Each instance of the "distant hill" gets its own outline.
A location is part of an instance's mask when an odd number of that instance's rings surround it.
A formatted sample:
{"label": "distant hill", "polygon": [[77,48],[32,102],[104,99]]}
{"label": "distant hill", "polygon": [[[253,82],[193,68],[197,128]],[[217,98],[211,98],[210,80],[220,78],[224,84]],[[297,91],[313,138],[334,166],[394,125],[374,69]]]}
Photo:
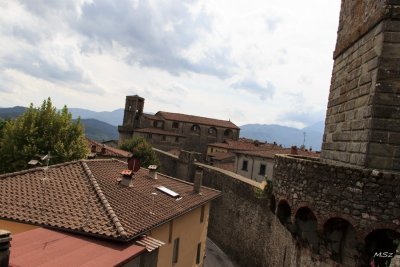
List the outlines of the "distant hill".
{"label": "distant hill", "polygon": [[81,119],[85,129],[85,135],[89,138],[98,141],[117,140],[119,137],[117,127],[101,121],[94,119]]}
{"label": "distant hill", "polygon": [[[81,120],[84,126],[86,136],[97,141],[110,140],[118,139],[118,132],[117,127],[96,119],[86,119],[82,118]],[[27,108],[16,106],[18,107],[6,108],[0,108],[0,118],[7,119],[13,119],[23,114]],[[92,111],[90,112],[97,113]]]}
{"label": "distant hill", "polygon": [[6,108],[0,108],[0,118],[7,119],[12,119],[18,116],[19,116],[25,112],[27,108],[26,107],[18,106],[14,106],[16,107]]}
{"label": "distant hill", "polygon": [[[304,132],[306,132],[306,140],[305,145],[307,148],[311,147],[315,150],[320,150],[322,142],[322,138],[324,129],[324,123],[322,121],[301,129],[273,124],[271,125],[253,124],[249,124],[241,126],[240,136],[261,141],[276,142],[286,147],[293,145],[299,146],[303,144]],[[119,109],[112,111],[97,112],[85,109],[75,108],[69,108],[69,110],[72,114],[74,119],[80,116],[85,127],[85,134],[90,138],[100,141],[105,140],[118,139],[118,131],[116,126],[122,124],[123,114],[123,109]],[[17,107],[7,108],[0,108],[0,118],[14,118],[22,114],[27,108],[18,106]]]}
{"label": "distant hill", "polygon": [[312,132],[324,133],[325,125],[324,121],[319,121],[321,122],[318,122],[314,124],[309,126],[302,129],[302,131],[306,132],[310,132],[314,131]]}
{"label": "distant hill", "polygon": [[303,132],[306,132],[305,144],[306,148],[312,147],[314,151],[315,150],[320,150],[322,142],[323,130],[321,130],[321,125],[322,124],[318,123],[302,129],[301,129],[273,124],[272,125],[262,124],[248,124],[240,126],[241,130],[240,133],[240,137],[244,137],[258,140],[264,142],[266,141],[270,143],[275,142],[281,144],[285,147],[289,147],[293,145],[302,146],[304,137]]}
{"label": "distant hill", "polygon": [[83,119],[96,119],[105,122],[114,126],[117,126],[122,124],[123,117],[124,113],[124,109],[119,109],[112,111],[106,111],[98,112],[85,109],[75,108],[68,108],[68,109],[72,114],[73,118],[75,119],[79,116]]}

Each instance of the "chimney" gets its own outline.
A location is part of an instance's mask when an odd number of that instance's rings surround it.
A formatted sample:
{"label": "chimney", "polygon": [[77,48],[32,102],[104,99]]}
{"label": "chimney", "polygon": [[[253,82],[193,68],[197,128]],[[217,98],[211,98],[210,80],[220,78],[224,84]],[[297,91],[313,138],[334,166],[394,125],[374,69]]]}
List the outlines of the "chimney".
{"label": "chimney", "polygon": [[126,169],[121,172],[122,178],[119,178],[118,180],[122,186],[132,187],[133,185],[133,179],[134,173],[138,171],[140,168],[140,161],[137,159],[132,157],[128,159],[128,169]]}
{"label": "chimney", "polygon": [[151,165],[148,167],[149,171],[149,177],[156,180],[157,178],[157,173],[156,171],[158,167],[157,165]]}
{"label": "chimney", "polygon": [[130,170],[124,170],[121,172],[122,178],[118,179],[121,185],[128,187],[132,187],[133,185],[133,172]]}
{"label": "chimney", "polygon": [[196,167],[195,176],[194,178],[193,193],[197,194],[201,194],[200,191],[202,184],[203,172],[202,168],[198,167]]}
{"label": "chimney", "polygon": [[0,267],[8,267],[9,265],[9,261],[10,251],[9,249],[11,245],[10,244],[11,239],[13,239],[10,236],[10,232],[6,230],[0,230]]}
{"label": "chimney", "polygon": [[104,143],[101,149],[101,153],[104,154],[106,153],[106,149]]}
{"label": "chimney", "polygon": [[298,153],[298,151],[297,146],[291,146],[291,154],[293,155],[297,155]]}
{"label": "chimney", "polygon": [[96,150],[97,148],[95,144],[94,143],[91,147],[91,153],[96,153]]}

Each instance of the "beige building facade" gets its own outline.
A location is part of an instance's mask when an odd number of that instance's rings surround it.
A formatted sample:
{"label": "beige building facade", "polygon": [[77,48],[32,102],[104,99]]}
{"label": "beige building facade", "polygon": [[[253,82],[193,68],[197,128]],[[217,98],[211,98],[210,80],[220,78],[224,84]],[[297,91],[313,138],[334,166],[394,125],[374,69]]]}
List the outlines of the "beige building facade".
{"label": "beige building facade", "polygon": [[225,140],[238,140],[240,131],[239,127],[229,120],[223,120],[192,115],[160,111],[154,114],[144,114],[144,103],[145,99],[135,95],[126,97],[123,124],[118,127],[120,144],[136,135],[144,137],[156,148],[166,151],[176,148],[190,151],[194,151],[206,154],[208,144],[218,142]]}

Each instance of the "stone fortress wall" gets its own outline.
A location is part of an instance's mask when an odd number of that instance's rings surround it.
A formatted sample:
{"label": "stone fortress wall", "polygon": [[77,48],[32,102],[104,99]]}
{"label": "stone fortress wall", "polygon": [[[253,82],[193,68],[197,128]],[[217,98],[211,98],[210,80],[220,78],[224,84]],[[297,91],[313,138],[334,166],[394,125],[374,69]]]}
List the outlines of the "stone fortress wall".
{"label": "stone fortress wall", "polygon": [[392,0],[343,0],[340,17],[337,45],[334,54],[334,64],[332,75],[325,130],[321,156],[327,163],[354,165],[372,168],[400,171],[400,96],[400,1]]}

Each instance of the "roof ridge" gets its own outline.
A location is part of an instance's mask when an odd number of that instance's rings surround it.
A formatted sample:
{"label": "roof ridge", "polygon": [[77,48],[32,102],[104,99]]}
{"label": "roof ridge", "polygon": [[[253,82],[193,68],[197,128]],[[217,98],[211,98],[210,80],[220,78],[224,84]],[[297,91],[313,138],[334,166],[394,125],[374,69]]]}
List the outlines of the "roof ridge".
{"label": "roof ridge", "polygon": [[117,230],[118,234],[122,235],[121,236],[126,238],[128,235],[124,228],[123,227],[119,219],[112,208],[106,197],[102,191],[99,184],[97,182],[89,167],[86,163],[85,161],[81,161],[82,165],[83,166],[86,173],[96,192],[96,193],[107,212]]}
{"label": "roof ridge", "polygon": [[[43,167],[38,167],[30,169],[20,170],[22,171],[17,171],[9,173],[2,174],[0,175],[0,179],[3,179],[12,176],[16,175],[20,175],[32,172],[38,171],[42,171],[45,166],[41,166]],[[64,166],[76,163],[82,160],[73,160],[75,161],[70,161],[56,164],[48,166],[49,170],[51,168],[57,167]]]}

